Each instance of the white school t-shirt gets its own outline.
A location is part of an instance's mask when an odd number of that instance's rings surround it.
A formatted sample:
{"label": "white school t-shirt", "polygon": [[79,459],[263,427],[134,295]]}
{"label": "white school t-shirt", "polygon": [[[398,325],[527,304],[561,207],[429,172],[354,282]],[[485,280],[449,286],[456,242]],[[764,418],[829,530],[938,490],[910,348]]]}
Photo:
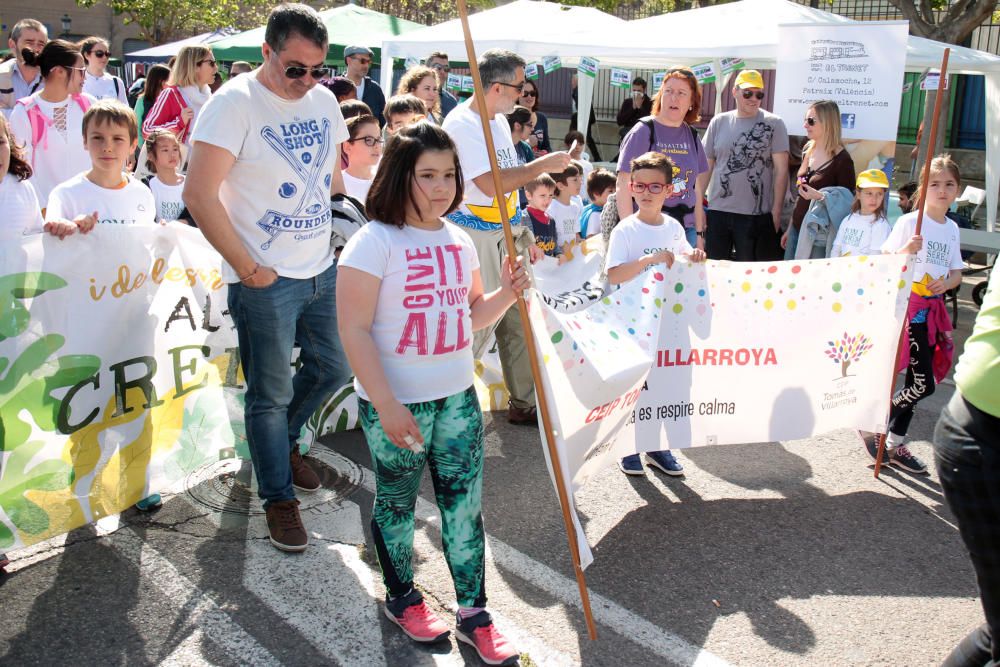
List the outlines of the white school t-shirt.
{"label": "white school t-shirt", "polygon": [[50,195],[45,216],[47,220],[65,219],[72,220],[79,215],[88,215],[97,211],[98,224],[145,225],[156,225],[156,205],[151,191],[143,184],[131,176],[123,174],[127,181],[124,187],[116,189],[104,188],[93,183],[83,173],[55,187]]}
{"label": "white school t-shirt", "polygon": [[887,219],[883,217],[876,218],[875,214],[869,215],[864,215],[860,213],[851,213],[842,222],[831,250],[830,257],[855,256],[862,256],[881,253],[882,246],[891,232],[891,226]]}
{"label": "white school t-shirt", "polygon": [[[288,100],[277,96],[258,82],[259,70],[231,80],[209,99],[196,118],[191,143],[202,142],[223,148],[237,159],[220,188],[219,197],[239,237],[254,260],[273,269],[281,276],[299,279],[312,278],[325,270],[334,262],[334,250],[330,245],[331,232],[330,189],[338,145],[348,138],[349,134],[335,97],[324,86],[315,86],[299,100]],[[227,262],[223,262],[223,279],[230,283],[239,281],[236,273]]]}
{"label": "white school t-shirt", "polygon": [[[607,270],[638,259],[645,255],[667,250],[677,255],[689,253],[693,250],[686,238],[684,227],[672,217],[662,214],[663,225],[650,225],[639,220],[638,215],[634,214],[622,220],[611,232],[607,253]],[[656,265],[648,265],[647,270]]]}
{"label": "white school t-shirt", "polygon": [[[914,283],[946,278],[951,270],[965,268],[961,255],[960,238],[959,229],[955,222],[946,218],[943,222],[932,219],[925,211],[921,232],[923,239],[923,246],[916,256],[916,262],[913,273]],[[909,241],[916,229],[917,213],[913,212],[898,218],[881,250],[886,253],[895,253]],[[925,276],[929,276],[928,280],[924,280]]]}
{"label": "white school t-shirt", "polygon": [[0,210],[2,214],[0,218],[0,241],[10,241],[17,240],[26,235],[42,232],[44,222],[41,213],[41,208],[34,189],[29,179],[22,181],[12,174],[8,172],[0,182]]}
{"label": "white school t-shirt", "polygon": [[357,199],[363,204],[365,204],[373,179],[365,179],[357,178],[344,171],[342,173],[346,194]]}
{"label": "white school t-shirt", "polygon": [[105,99],[116,99],[124,104],[128,105],[127,92],[127,88],[121,79],[105,72],[102,76],[98,77],[86,72],[83,88],[83,92],[93,97],[98,100]]}
{"label": "white school t-shirt", "polygon": [[184,182],[184,177],[175,185],[166,185],[154,175],[149,180],[149,188],[153,195],[155,202],[157,220],[162,222],[178,220],[185,207],[182,197]]}
{"label": "white school t-shirt", "polygon": [[[387,379],[396,399],[402,403],[414,403],[444,398],[465,390],[473,383],[474,367],[471,314],[468,295],[472,285],[473,271],[479,268],[477,253],[469,235],[457,225],[446,222],[440,230],[428,231],[407,225],[403,229],[373,220],[352,236],[340,255],[338,266],[359,269],[381,280],[371,332]],[[354,384],[359,395],[367,401],[370,397],[356,378]]]}
{"label": "white school t-shirt", "polygon": [[556,244],[561,246],[574,240],[579,232],[579,221],[583,206],[579,203],[579,198],[571,200],[570,204],[566,205],[553,198],[546,212],[555,222],[557,235]]}
{"label": "white school t-shirt", "polygon": [[[502,228],[499,206],[495,197],[487,195],[475,185],[473,178],[489,173],[491,169],[480,118],[472,109],[470,102],[466,101],[460,104],[445,117],[442,126],[456,144],[464,182],[464,198],[458,211],[450,216],[453,221],[465,227],[487,231],[494,231]],[[499,170],[516,168],[519,164],[508,121],[504,115],[498,114],[490,122]],[[513,224],[518,220],[518,209],[519,195],[517,189],[505,195],[508,216]]]}
{"label": "white school t-shirt", "polygon": [[[61,131],[54,125],[46,125],[44,138],[35,146],[27,105],[17,104],[11,113],[9,121],[13,133],[17,141],[24,149],[24,159],[32,166],[33,174],[30,179],[41,204],[47,202],[51,192],[57,185],[91,168],[91,159],[83,144],[82,120],[85,113],[75,98],[68,97],[61,103],[52,103],[44,100],[39,92],[31,96],[31,105],[37,104],[42,114],[50,120],[54,120],[58,109],[66,108],[65,132]],[[85,94],[86,104],[92,105],[96,100]]]}

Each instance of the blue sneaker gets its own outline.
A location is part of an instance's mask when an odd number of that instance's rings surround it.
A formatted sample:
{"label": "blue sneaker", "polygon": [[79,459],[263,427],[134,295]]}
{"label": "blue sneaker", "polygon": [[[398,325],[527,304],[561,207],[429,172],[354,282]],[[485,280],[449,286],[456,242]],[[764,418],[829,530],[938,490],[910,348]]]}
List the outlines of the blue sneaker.
{"label": "blue sneaker", "polygon": [[675,476],[680,476],[684,474],[684,468],[669,450],[650,452],[646,454],[647,463],[668,475]]}
{"label": "blue sneaker", "polygon": [[628,475],[635,475],[640,476],[646,474],[639,454],[633,454],[622,458],[619,462],[619,467],[622,472]]}
{"label": "blue sneaker", "polygon": [[136,503],[135,508],[140,511],[145,512],[151,511],[162,506],[162,501],[161,497],[158,493],[154,493]]}

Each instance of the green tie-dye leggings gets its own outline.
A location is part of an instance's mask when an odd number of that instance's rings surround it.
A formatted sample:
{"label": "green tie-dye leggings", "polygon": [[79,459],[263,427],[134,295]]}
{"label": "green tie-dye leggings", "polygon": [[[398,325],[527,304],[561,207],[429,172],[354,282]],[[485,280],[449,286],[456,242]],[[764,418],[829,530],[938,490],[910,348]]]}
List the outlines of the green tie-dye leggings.
{"label": "green tie-dye leggings", "polygon": [[437,502],[442,516],[441,530],[445,556],[453,579],[458,604],[467,607],[482,607],[486,605],[484,559],[485,544],[481,507],[483,460],[483,420],[475,389],[471,388],[442,399],[406,405],[414,416],[424,439],[424,451],[419,454],[397,447],[386,437],[376,411],[369,401],[359,399],[360,420],[370,449],[376,481],[376,493],[372,523],[372,532],[385,586],[392,597],[407,594],[413,583],[412,556],[415,524],[414,511],[425,461],[429,465]]}

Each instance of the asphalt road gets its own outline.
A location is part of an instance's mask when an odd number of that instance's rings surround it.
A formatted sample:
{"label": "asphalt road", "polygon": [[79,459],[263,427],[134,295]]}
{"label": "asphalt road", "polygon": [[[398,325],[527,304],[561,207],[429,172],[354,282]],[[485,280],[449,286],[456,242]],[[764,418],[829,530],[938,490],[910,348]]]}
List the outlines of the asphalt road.
{"label": "asphalt road", "polygon": [[[535,429],[507,425],[497,412],[488,421],[483,510],[489,539],[487,586],[498,625],[519,645],[523,665],[936,665],[982,617],[973,574],[935,476],[918,477],[888,469],[878,481],[853,432],[840,431],[803,441],[698,448],[680,454],[687,476],[671,479],[650,470],[645,478],[627,478],[612,467],[594,477],[577,499],[596,558],[587,573],[599,640],[588,640],[558,505]],[[359,431],[325,438],[314,454],[326,488],[301,499],[313,543],[304,555],[283,555],[268,544],[259,505],[251,496],[249,468],[222,470],[171,498],[154,514],[133,511],[12,555],[11,573],[0,579],[0,665],[432,665],[479,664],[474,652],[453,640],[434,647],[415,646],[381,615],[382,583],[367,538],[373,496],[369,454]],[[433,492],[426,477],[418,510],[415,577],[431,605],[447,615],[455,598],[442,553]],[[948,383],[919,407],[911,430],[914,453],[931,462],[930,438],[937,415],[954,389]],[[965,334],[975,312],[963,309]]]}

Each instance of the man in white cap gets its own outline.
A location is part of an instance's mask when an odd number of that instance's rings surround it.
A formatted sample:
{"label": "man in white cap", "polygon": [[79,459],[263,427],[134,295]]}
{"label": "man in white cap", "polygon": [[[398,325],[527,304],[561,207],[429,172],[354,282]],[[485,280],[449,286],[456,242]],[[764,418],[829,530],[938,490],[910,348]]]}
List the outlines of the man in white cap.
{"label": "man in white cap", "polygon": [[357,90],[357,99],[363,101],[372,111],[382,127],[385,123],[383,112],[386,102],[385,95],[380,87],[368,74],[374,54],[372,50],[364,46],[347,46],[344,50],[344,54],[346,69],[346,77],[353,82]]}
{"label": "man in white cap", "polygon": [[736,109],[713,117],[706,132],[704,144],[711,179],[708,194],[709,206],[705,236],[698,239],[698,246],[704,248],[709,259],[730,259],[735,251],[735,261],[772,261],[784,258],[780,243],[781,212],[788,179],[788,132],[781,118],[760,108],[765,96],[763,76],[756,70],[743,70],[736,78],[732,92],[736,102]]}

